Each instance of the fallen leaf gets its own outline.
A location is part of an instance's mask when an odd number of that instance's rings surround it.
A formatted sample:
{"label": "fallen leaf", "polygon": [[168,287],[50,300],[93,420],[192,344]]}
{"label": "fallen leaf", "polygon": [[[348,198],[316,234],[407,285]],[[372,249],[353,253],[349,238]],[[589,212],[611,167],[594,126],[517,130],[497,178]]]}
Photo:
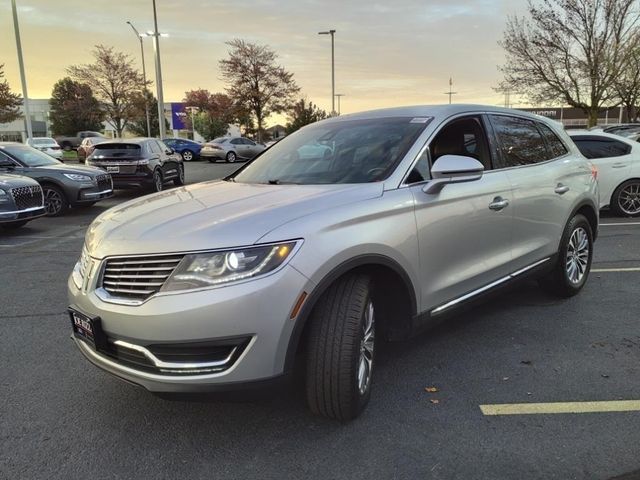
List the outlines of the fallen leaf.
{"label": "fallen leaf", "polygon": [[509,377],[503,377],[503,379],[501,380],[505,381],[509,380]]}
{"label": "fallen leaf", "polygon": [[440,390],[436,387],[430,386],[432,387],[425,387],[425,389],[424,390],[429,393],[435,393],[439,391]]}
{"label": "fallen leaf", "polygon": [[532,363],[532,361],[530,360],[523,360],[519,363],[526,365],[531,365]]}
{"label": "fallen leaf", "polygon": [[609,378],[609,375],[607,374],[602,374],[600,375],[604,378]]}
{"label": "fallen leaf", "polygon": [[430,402],[433,404],[439,404],[439,400],[437,399],[430,399]]}

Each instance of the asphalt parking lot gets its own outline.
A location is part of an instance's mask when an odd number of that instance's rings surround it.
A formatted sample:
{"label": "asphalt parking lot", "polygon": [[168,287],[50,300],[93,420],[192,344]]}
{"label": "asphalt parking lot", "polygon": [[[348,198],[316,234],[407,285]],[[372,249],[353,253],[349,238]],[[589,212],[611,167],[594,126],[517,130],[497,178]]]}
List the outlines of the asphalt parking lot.
{"label": "asphalt parking lot", "polygon": [[[640,478],[640,406],[634,410],[586,413],[547,413],[519,414],[517,404],[563,402],[568,412],[584,408],[584,402],[609,402],[601,405],[640,405],[640,325],[637,300],[640,293],[640,221],[602,216],[591,278],[579,296],[560,302],[528,283],[411,341],[385,345],[378,360],[371,403],[360,419],[344,426],[309,414],[299,389],[284,390],[270,399],[241,403],[164,401],[116,379],[90,365],[70,342],[65,281],[80,253],[86,227],[98,213],[136,194],[120,191],[114,198],[58,219],[40,219],[17,231],[0,234],[0,478],[14,479],[237,478],[574,479]],[[198,162],[187,164],[187,183],[222,177],[237,166]],[[514,415],[494,415],[504,404],[514,405]]]}

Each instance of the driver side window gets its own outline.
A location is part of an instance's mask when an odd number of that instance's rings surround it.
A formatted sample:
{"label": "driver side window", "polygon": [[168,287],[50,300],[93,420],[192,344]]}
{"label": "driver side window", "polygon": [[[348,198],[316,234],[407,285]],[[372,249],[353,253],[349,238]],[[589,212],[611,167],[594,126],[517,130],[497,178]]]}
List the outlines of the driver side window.
{"label": "driver side window", "polygon": [[425,150],[407,179],[407,184],[423,182],[428,179],[431,165],[439,158],[445,155],[457,155],[471,157],[481,162],[486,170],[490,170],[492,166],[490,151],[486,133],[481,118],[477,116],[454,119],[441,129]]}

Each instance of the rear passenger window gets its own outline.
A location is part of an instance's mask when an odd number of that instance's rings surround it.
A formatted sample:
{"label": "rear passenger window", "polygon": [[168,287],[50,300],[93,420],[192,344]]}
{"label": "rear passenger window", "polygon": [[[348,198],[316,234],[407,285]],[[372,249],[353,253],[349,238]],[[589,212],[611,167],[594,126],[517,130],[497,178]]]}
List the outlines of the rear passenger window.
{"label": "rear passenger window", "polygon": [[501,155],[500,163],[499,167],[503,168],[516,166],[529,165],[548,160],[550,158],[543,138],[533,121],[522,118],[500,115],[491,115],[491,121],[493,125],[499,146]]}
{"label": "rear passenger window", "polygon": [[621,156],[629,154],[631,151],[631,146],[617,140],[598,137],[582,137],[578,136],[576,137],[572,137],[577,147],[586,158],[591,159],[595,159]]}
{"label": "rear passenger window", "polygon": [[538,123],[538,127],[542,133],[543,136],[546,141],[549,152],[551,158],[557,158],[562,156],[568,153],[568,151],[564,144],[552,130],[552,129],[542,123]]}

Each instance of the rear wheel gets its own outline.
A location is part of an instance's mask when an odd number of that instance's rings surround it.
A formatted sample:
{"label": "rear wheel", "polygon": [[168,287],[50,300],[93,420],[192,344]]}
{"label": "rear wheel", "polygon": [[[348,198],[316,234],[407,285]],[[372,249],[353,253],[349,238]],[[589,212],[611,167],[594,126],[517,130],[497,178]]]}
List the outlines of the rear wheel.
{"label": "rear wheel", "polygon": [[612,211],[619,216],[624,216],[635,217],[640,216],[640,180],[634,179],[623,183],[617,188],[612,196],[611,205]]}
{"label": "rear wheel", "polygon": [[153,191],[158,192],[162,191],[164,188],[164,182],[162,174],[160,170],[156,169],[154,172],[153,177],[153,183],[152,185]]}
{"label": "rear wheel", "polygon": [[44,185],[43,188],[44,203],[46,212],[46,216],[53,217],[62,215],[67,209],[69,205],[68,201],[63,191],[59,187],[52,185]]}
{"label": "rear wheel", "polygon": [[593,237],[591,227],[587,219],[582,214],[577,214],[566,225],[561,242],[556,265],[551,273],[539,280],[540,287],[550,293],[562,297],[569,297],[577,294],[583,287],[587,280],[591,267],[593,252]]}
{"label": "rear wheel", "polygon": [[173,180],[175,186],[183,186],[185,183],[185,174],[184,165],[179,165],[178,168],[178,177]]}
{"label": "rear wheel", "polygon": [[371,293],[371,280],[367,275],[353,274],[344,277],[333,284],[318,302],[309,320],[311,322],[308,340],[308,353],[306,375],[306,390],[308,405],[314,413],[343,421],[348,421],[358,416],[366,406],[370,397],[375,348],[375,311]]}
{"label": "rear wheel", "polygon": [[229,163],[233,163],[236,161],[237,157],[235,153],[231,151],[226,154],[226,161]]}
{"label": "rear wheel", "polygon": [[184,150],[181,154],[183,160],[187,162],[192,161],[194,158],[194,153],[190,150]]}

